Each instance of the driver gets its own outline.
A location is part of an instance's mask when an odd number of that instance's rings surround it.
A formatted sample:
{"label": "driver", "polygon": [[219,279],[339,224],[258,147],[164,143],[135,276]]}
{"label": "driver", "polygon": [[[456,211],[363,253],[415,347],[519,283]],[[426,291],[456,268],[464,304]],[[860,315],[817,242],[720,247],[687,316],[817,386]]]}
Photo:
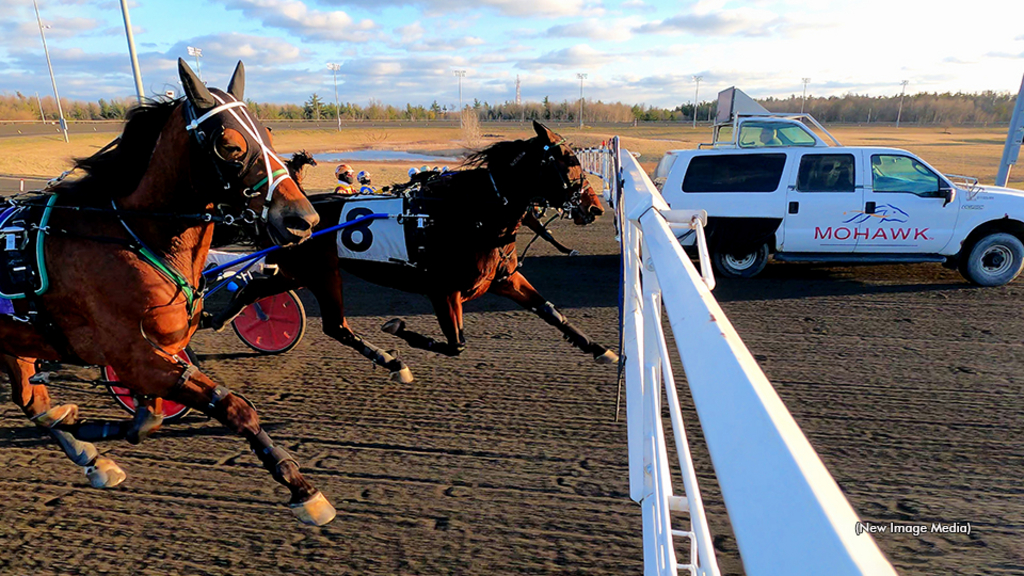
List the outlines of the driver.
{"label": "driver", "polygon": [[361,194],[374,194],[377,190],[371,185],[371,174],[367,171],[364,170],[359,172],[357,179],[360,185],[359,192]]}
{"label": "driver", "polygon": [[355,186],[355,172],[348,164],[341,164],[337,166],[335,173],[338,180],[338,184],[333,193],[345,195],[350,195],[358,193],[358,190]]}
{"label": "driver", "polygon": [[763,127],[759,136],[759,142],[761,146],[771,147],[772,146],[781,146],[782,142],[776,137],[776,129],[769,127]]}

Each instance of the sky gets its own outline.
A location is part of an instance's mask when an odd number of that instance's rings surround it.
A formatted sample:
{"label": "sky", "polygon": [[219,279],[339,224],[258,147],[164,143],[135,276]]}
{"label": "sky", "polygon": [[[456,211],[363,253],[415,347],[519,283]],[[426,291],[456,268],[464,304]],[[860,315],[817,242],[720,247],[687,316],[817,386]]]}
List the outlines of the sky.
{"label": "sky", "polygon": [[[209,86],[225,88],[238,59],[247,67],[246,97],[262,102],[302,104],[315,92],[327,101],[334,101],[334,78],[327,63],[341,64],[337,77],[338,98],[344,102],[453,106],[459,102],[459,84],[453,70],[466,70],[462,88],[464,103],[514,101],[517,76],[524,101],[578,99],[582,73],[585,99],[669,107],[693,102],[696,86],[692,78],[700,75],[699,100],[712,100],[719,91],[734,85],[755,97],[801,95],[806,77],[808,95],[827,96],[852,93],[876,96],[899,94],[901,81],[908,80],[907,92],[1018,92],[1024,72],[1024,5],[1018,0],[975,0],[969,3],[910,0],[675,0],[230,0],[130,0],[129,7],[146,95],[180,90],[175,63],[180,56],[196,67],[186,47],[201,47],[200,73]],[[133,96],[134,90],[122,16],[118,0],[38,0],[60,96],[80,100]],[[0,92],[52,95],[32,0],[0,0]]]}

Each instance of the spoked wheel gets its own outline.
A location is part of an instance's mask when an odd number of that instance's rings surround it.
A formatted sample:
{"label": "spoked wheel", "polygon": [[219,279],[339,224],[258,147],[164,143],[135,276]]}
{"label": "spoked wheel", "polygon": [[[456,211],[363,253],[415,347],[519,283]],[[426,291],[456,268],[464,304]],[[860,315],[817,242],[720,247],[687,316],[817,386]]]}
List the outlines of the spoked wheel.
{"label": "spoked wheel", "polygon": [[[129,389],[112,384],[107,384],[108,391],[112,394],[116,402],[129,413],[135,414],[136,408],[135,399]],[[171,422],[183,418],[190,412],[190,408],[174,401],[163,400],[164,422]],[[178,353],[176,357],[190,364],[198,364],[197,358],[191,349],[187,347],[183,351]],[[119,378],[111,366],[103,366],[102,375],[107,382],[119,382]]]}
{"label": "spoked wheel", "polygon": [[303,305],[295,292],[290,290],[260,300],[244,309],[232,322],[232,326],[239,338],[248,346],[258,352],[269,355],[282,353],[292,350],[302,339],[306,326],[306,317]]}

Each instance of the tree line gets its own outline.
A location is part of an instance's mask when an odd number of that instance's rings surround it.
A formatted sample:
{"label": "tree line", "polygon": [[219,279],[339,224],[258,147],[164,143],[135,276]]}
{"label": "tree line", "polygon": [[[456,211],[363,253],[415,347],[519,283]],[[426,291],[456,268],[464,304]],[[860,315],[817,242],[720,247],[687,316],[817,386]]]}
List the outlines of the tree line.
{"label": "tree line", "polygon": [[[823,123],[891,123],[900,118],[901,123],[947,125],[1001,123],[1010,122],[1016,96],[1006,92],[985,91],[978,93],[911,93],[902,98],[898,95],[874,97],[854,94],[826,97],[791,95],[785,98],[769,97],[757,101],[772,112],[798,112],[802,109]],[[269,120],[333,120],[339,116],[346,121],[408,121],[457,120],[459,112],[455,104],[441,104],[436,100],[428,106],[408,104],[399,107],[371,99],[367,104],[326,102],[315,92],[302,105],[248,102],[249,109],[259,118]],[[696,108],[689,102],[670,108],[585,99],[582,112],[584,123],[671,122],[692,122],[695,112],[699,122],[711,121],[717,112],[717,101],[700,102]],[[555,102],[546,96],[542,101],[517,104],[513,102],[491,103],[475,99],[463,107],[474,112],[481,121],[527,121],[579,122],[581,102],[577,99]],[[44,117],[50,122],[59,118],[53,97],[28,96],[17,92],[0,94],[0,120],[37,120]],[[65,117],[71,120],[121,120],[135,102],[134,98],[99,99],[96,103],[61,98]]]}

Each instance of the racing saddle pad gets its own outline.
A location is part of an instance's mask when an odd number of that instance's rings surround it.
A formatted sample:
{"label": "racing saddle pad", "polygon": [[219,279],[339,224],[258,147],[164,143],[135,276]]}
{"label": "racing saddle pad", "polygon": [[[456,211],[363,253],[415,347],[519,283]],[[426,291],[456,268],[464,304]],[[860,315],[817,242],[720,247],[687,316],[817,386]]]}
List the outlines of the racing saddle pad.
{"label": "racing saddle pad", "polygon": [[400,221],[406,210],[406,199],[402,196],[357,195],[346,198],[340,214],[339,224],[352,221],[364,216],[376,213],[387,213],[393,217],[368,220],[340,229],[337,236],[338,257],[343,259],[405,264],[410,264],[405,225]]}
{"label": "racing saddle pad", "polygon": [[[46,227],[57,195],[51,195],[45,207],[33,205],[24,206],[20,205],[9,206],[0,211],[0,298],[5,301],[24,298],[31,295],[41,295],[48,289],[49,283],[44,261],[43,242]],[[7,313],[8,305],[0,305],[0,313]]]}

